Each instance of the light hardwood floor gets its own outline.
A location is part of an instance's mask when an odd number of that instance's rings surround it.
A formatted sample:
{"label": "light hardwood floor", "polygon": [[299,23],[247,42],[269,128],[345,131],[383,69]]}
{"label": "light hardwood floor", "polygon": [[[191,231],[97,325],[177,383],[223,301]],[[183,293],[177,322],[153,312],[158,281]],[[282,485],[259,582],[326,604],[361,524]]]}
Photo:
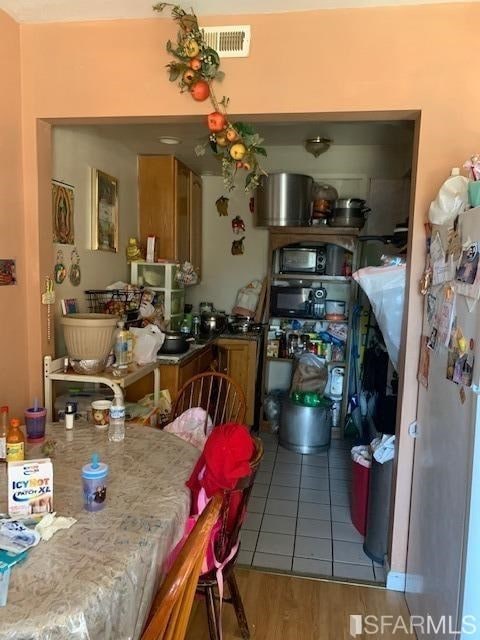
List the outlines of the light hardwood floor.
{"label": "light hardwood floor", "polygon": [[[305,579],[250,570],[236,570],[250,628],[252,640],[351,640],[349,615],[353,614],[382,616],[403,616],[404,624],[408,625],[408,611],[402,594],[379,589],[340,583]],[[204,601],[198,599],[194,605],[186,640],[209,640]],[[241,639],[231,605],[223,605],[223,640]],[[372,638],[384,640],[400,640],[407,637],[411,640],[415,637],[400,630],[405,626],[401,623],[397,631],[386,630],[382,633],[363,633],[356,636],[358,640]]]}

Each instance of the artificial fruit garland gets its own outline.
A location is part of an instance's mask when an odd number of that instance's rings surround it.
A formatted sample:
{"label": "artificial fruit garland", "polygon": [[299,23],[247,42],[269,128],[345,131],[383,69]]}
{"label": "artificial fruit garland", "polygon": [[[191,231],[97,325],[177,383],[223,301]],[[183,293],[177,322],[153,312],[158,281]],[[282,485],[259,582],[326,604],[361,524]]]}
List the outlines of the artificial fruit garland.
{"label": "artificial fruit garland", "polygon": [[199,101],[210,100],[215,110],[207,116],[207,125],[210,132],[206,142],[195,147],[196,155],[204,155],[207,145],[221,161],[223,178],[226,189],[230,190],[234,188],[238,170],[247,171],[245,182],[245,192],[257,188],[261,174],[266,174],[261,165],[257,156],[266,156],[267,152],[262,145],[263,140],[250,124],[239,122],[231,122],[226,111],[229,100],[225,96],[218,102],[213,87],[213,80],[223,80],[224,74],[220,69],[220,59],[218,53],[206,43],[193,10],[188,14],[180,6],[164,2],[154,5],[153,9],[162,12],[167,6],[172,7],[171,15],[179,27],[176,46],[169,40],[165,49],[176,58],[167,65],[170,81],[179,83],[181,92],[189,92],[193,99]]}

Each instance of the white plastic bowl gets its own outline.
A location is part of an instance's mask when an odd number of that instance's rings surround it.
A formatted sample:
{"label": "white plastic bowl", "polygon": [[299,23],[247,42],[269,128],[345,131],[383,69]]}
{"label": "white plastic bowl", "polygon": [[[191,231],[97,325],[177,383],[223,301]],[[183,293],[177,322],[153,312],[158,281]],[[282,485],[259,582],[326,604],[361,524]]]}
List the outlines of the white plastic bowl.
{"label": "white plastic bowl", "polygon": [[115,328],[119,318],[115,316],[106,314],[89,313],[87,314],[70,314],[60,318],[60,323],[63,327],[65,343],[68,354],[71,359],[83,361],[92,360],[106,360],[111,350],[113,344]]}

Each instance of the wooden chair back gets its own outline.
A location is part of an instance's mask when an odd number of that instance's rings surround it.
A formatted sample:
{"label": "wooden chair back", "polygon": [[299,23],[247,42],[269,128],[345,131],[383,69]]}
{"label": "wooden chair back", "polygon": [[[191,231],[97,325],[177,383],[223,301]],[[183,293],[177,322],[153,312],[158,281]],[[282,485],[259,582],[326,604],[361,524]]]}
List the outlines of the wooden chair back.
{"label": "wooden chair back", "polygon": [[255,451],[250,464],[252,471],[250,475],[239,480],[235,488],[232,490],[224,492],[223,503],[221,513],[222,525],[218,536],[216,540],[216,557],[219,562],[223,562],[230,554],[234,546],[237,542],[248,504],[256,474],[264,454],[263,442],[260,438],[252,436],[255,444]]}
{"label": "wooden chair back", "polygon": [[246,402],[244,393],[238,383],[226,374],[215,372],[205,372],[196,375],[186,382],[180,390],[174,405],[171,417],[172,421],[189,408],[199,407],[203,408],[207,414],[204,427],[206,433],[207,427],[207,416],[210,417],[214,426],[231,422],[243,424],[245,419],[246,409]]}
{"label": "wooden chair back", "polygon": [[211,532],[220,515],[222,506],[223,497],[220,493],[212,499],[201,514],[155,597],[145,629],[140,640],[183,640],[185,636],[198,581]]}

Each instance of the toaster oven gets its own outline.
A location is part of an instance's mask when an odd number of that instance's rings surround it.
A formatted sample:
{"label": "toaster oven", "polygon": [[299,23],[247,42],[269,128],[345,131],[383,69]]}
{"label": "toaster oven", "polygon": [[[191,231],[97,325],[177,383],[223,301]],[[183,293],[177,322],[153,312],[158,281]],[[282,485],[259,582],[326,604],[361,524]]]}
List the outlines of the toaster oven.
{"label": "toaster oven", "polygon": [[326,252],[325,247],[295,247],[291,246],[280,249],[280,273],[285,274],[291,273],[300,274],[324,274],[326,265]]}

